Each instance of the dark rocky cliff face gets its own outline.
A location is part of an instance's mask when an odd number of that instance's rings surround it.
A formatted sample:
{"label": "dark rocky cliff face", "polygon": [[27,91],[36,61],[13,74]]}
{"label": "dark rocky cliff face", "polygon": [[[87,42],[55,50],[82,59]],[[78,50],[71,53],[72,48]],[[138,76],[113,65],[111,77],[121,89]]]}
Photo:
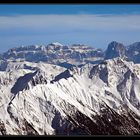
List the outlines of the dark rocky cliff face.
{"label": "dark rocky cliff face", "polygon": [[[77,122],[78,122],[79,126],[84,132],[84,134],[89,135],[138,135],[140,132],[140,127],[139,123],[140,119],[135,113],[128,110],[129,111],[125,113],[120,115],[118,114],[110,108],[109,107],[105,105],[105,107],[103,104],[104,108],[105,109],[101,110],[101,115],[97,115],[93,116],[93,118],[96,122],[93,121],[83,114],[82,114],[79,112],[76,113],[75,118]],[[73,120],[74,118],[70,118]]]}
{"label": "dark rocky cliff face", "polygon": [[140,42],[135,42],[137,43],[134,43],[128,46],[127,49],[127,53],[126,54],[129,59],[130,60],[134,62],[135,63],[140,63]]}
{"label": "dark rocky cliff face", "polygon": [[111,59],[117,57],[124,57],[126,52],[125,47],[124,45],[115,41],[111,42],[108,46],[107,51],[106,49],[105,59]]}

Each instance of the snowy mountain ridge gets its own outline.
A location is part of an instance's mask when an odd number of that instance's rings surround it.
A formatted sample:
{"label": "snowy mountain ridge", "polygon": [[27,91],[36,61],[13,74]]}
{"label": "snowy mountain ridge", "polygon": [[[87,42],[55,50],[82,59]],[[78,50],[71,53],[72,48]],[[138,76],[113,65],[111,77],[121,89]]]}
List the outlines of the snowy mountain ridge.
{"label": "snowy mountain ridge", "polygon": [[86,45],[78,44],[74,44],[70,46],[63,45],[57,42],[53,43],[51,43],[47,45],[37,45],[23,46],[15,48],[10,49],[6,52],[2,54],[2,59],[5,60],[9,60],[14,61],[16,60],[34,62],[41,62],[39,61],[46,62],[52,64],[57,64],[57,65],[65,63],[65,67],[69,64],[75,65],[84,64],[90,61],[98,61],[102,59],[103,54],[102,50],[93,48]]}
{"label": "snowy mountain ridge", "polygon": [[[140,98],[139,94],[140,88],[139,89],[140,81],[140,64],[135,64],[122,58],[118,57],[113,59],[105,60],[98,64],[87,64],[81,67],[75,67],[68,69],[55,65],[49,64],[42,62],[37,63],[24,61],[22,62],[17,62],[7,61],[0,73],[0,131],[1,135],[5,135],[9,134],[16,135],[82,135],[113,134],[122,134],[126,135],[131,134],[140,134],[140,124],[139,126],[140,118]],[[4,64],[0,63],[0,69]]]}
{"label": "snowy mountain ridge", "polygon": [[10,49],[6,52],[0,55],[0,59],[10,61],[19,61],[40,62],[45,62],[51,64],[62,66],[66,68],[70,68],[74,66],[82,66],[88,63],[94,64],[98,64],[104,60],[110,59],[118,57],[124,58],[124,57],[131,61],[135,63],[140,63],[139,54],[140,56],[140,42],[136,42],[130,45],[126,46],[123,44],[116,41],[111,41],[108,45],[107,49],[104,51],[101,49],[86,45],[82,44],[64,45],[58,42],[51,43],[46,45],[35,45],[23,46]]}

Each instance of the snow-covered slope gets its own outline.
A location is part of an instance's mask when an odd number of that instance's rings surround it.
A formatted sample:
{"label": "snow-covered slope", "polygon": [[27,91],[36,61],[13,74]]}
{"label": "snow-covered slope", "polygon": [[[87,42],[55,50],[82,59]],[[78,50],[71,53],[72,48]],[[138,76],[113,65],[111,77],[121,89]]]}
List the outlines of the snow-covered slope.
{"label": "snow-covered slope", "polygon": [[140,119],[140,106],[139,108],[140,100],[139,90],[140,80],[140,65],[128,62],[120,58],[116,58],[111,60],[107,60],[97,65],[88,64],[80,68],[76,67],[67,70],[61,67],[40,62],[41,63],[21,62],[7,62],[6,68],[0,71],[0,130],[1,134],[24,135],[30,134],[41,135],[71,135],[86,134],[90,135],[99,134],[140,134],[140,127],[139,123]]}

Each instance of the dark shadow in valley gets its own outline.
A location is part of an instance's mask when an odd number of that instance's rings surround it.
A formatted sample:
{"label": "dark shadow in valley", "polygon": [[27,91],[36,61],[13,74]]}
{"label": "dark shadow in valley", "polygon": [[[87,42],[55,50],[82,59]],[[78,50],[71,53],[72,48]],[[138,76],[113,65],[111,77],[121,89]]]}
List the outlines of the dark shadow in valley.
{"label": "dark shadow in valley", "polygon": [[35,74],[36,76],[37,71],[33,73],[24,74],[26,75],[19,77],[14,85],[11,90],[11,93],[15,95],[20,91],[22,91],[28,87],[28,82],[32,79]]}
{"label": "dark shadow in valley", "polygon": [[53,83],[57,81],[58,81],[63,78],[66,79],[73,76],[74,75],[71,75],[69,70],[67,70],[63,72],[56,76],[55,76],[54,80],[51,81],[51,83]]}

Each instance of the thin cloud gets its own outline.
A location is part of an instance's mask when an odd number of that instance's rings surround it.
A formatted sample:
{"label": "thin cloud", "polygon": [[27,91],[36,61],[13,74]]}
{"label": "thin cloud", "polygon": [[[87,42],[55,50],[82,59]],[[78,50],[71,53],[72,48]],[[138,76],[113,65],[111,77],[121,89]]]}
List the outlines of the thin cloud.
{"label": "thin cloud", "polygon": [[0,31],[1,29],[20,28],[26,28],[35,30],[44,29],[51,29],[58,28],[63,30],[64,29],[70,30],[71,29],[80,29],[84,28],[88,30],[100,29],[105,30],[126,30],[140,29],[140,15],[96,15],[81,14],[79,15],[24,15],[8,17],[0,16]]}

